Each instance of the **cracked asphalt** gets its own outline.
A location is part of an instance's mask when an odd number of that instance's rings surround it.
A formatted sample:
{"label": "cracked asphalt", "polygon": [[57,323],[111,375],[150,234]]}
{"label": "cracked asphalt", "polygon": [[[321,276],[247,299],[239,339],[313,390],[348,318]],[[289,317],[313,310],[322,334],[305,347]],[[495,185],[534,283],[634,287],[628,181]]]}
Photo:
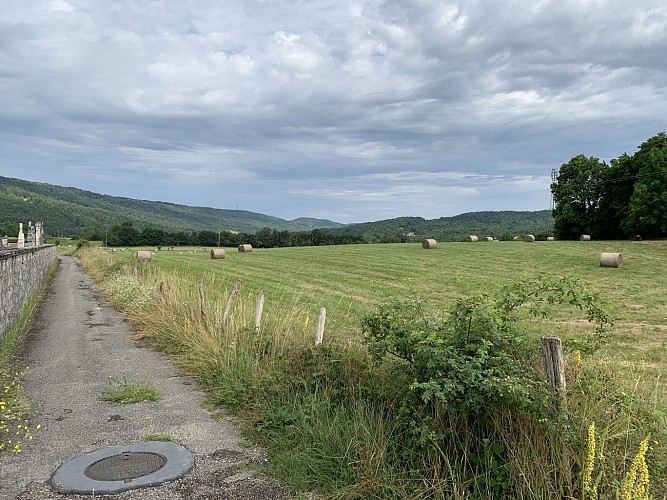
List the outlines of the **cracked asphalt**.
{"label": "cracked asphalt", "polygon": [[[109,446],[132,444],[144,441],[149,435],[169,434],[195,455],[195,465],[191,472],[178,480],[108,496],[95,494],[95,498],[138,499],[288,499],[290,494],[273,481],[256,474],[256,469],[268,460],[266,454],[257,447],[246,447],[232,419],[215,419],[201,406],[204,398],[194,379],[180,374],[165,356],[132,339],[133,332],[126,320],[95,291],[94,284],[75,257],[61,257],[53,286],[39,313],[39,326],[33,334],[24,359],[29,368],[23,382],[35,403],[34,428],[38,422],[41,426],[19,454],[0,454],[0,500],[30,500],[92,498],[85,495],[63,494],[52,491],[47,482],[54,471],[63,463],[83,453]],[[121,382],[151,382],[163,397],[158,401],[125,405],[101,401],[99,396],[109,388],[109,379]]]}

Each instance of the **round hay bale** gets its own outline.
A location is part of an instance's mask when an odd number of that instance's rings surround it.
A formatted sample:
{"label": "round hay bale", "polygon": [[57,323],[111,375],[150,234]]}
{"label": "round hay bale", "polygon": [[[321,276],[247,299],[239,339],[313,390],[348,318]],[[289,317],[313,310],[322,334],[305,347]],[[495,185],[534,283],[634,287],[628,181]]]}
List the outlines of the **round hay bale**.
{"label": "round hay bale", "polygon": [[590,241],[591,239],[590,235],[581,235],[580,237],[580,241]]}
{"label": "round hay bale", "polygon": [[152,257],[152,253],[149,251],[138,250],[136,255],[138,260],[146,260],[150,261]]}
{"label": "round hay bale", "polygon": [[522,240],[521,236],[516,235],[518,236],[513,237],[513,241],[520,241]]}
{"label": "round hay bale", "polygon": [[488,236],[484,238],[484,241],[489,242],[495,241],[494,240],[494,238],[489,236]]}
{"label": "round hay bale", "polygon": [[422,242],[422,248],[427,249],[433,249],[437,248],[437,241],[434,239],[424,239]]}
{"label": "round hay bale", "polygon": [[466,237],[465,241],[468,242],[476,242],[479,240],[477,236],[475,235],[470,235]]}
{"label": "round hay bale", "polygon": [[238,251],[243,253],[252,252],[252,245],[248,244],[242,244],[238,246]]}
{"label": "round hay bale", "polygon": [[535,242],[535,236],[530,234],[529,234],[525,236],[524,239],[525,242]]}
{"label": "round hay bale", "polygon": [[549,236],[548,238],[547,236],[547,241],[555,241],[555,237],[551,236]]}
{"label": "round hay bale", "polygon": [[620,268],[623,263],[623,259],[622,254],[618,253],[602,253],[600,256],[600,267],[607,267]]}
{"label": "round hay bale", "polygon": [[214,249],[211,249],[210,253],[211,259],[224,259],[225,257],[225,250],[222,248],[218,248]]}

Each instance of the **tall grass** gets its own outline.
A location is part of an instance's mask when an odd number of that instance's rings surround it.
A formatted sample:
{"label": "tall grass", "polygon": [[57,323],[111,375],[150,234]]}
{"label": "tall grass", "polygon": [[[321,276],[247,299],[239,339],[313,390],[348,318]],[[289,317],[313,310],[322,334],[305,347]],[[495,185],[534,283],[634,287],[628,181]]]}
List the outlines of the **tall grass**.
{"label": "tall grass", "polygon": [[[166,266],[142,262],[96,249],[82,249],[80,257],[108,297],[120,307],[136,327],[138,338],[147,338],[170,355],[180,367],[197,376],[216,404],[234,408],[250,435],[267,446],[273,456],[267,471],[276,474],[297,491],[313,490],[329,498],[585,498],[582,478],[588,461],[589,427],[595,422],[597,450],[605,451],[594,459],[592,475],[599,481],[598,498],[618,498],[641,442],[648,437],[650,445],[645,457],[654,480],[650,484],[651,498],[664,498],[667,488],[659,479],[667,476],[665,389],[660,376],[663,350],[657,352],[652,366],[630,361],[619,370],[619,356],[612,343],[602,358],[576,351],[576,341],[567,353],[568,379],[567,418],[540,418],[506,407],[483,422],[461,419],[441,421],[442,427],[450,429],[443,438],[414,442],[419,416],[405,411],[404,400],[411,382],[406,366],[390,361],[378,364],[371,360],[359,340],[339,333],[348,323],[334,323],[334,332],[321,347],[313,346],[316,318],[313,307],[302,293],[291,293],[282,277],[269,296],[259,335],[253,327],[259,284],[272,282],[269,273],[254,279],[249,270],[234,274],[207,271],[200,261],[188,256],[185,266],[177,267],[172,253]],[[344,308],[344,288],[370,311],[376,299],[365,296],[363,290],[331,281],[334,297],[348,316],[361,314],[357,306]],[[586,335],[588,328],[567,313],[557,323],[574,340]],[[223,315],[233,283],[240,274],[245,281],[225,329]],[[538,332],[550,331],[549,324],[537,321],[530,326]],[[202,279],[206,302],[201,305],[197,282]],[[348,273],[361,273],[362,261],[350,266]],[[373,267],[373,280],[382,281],[380,268]],[[266,273],[267,261],[260,261],[257,272]],[[336,250],[328,248],[327,258]]]}

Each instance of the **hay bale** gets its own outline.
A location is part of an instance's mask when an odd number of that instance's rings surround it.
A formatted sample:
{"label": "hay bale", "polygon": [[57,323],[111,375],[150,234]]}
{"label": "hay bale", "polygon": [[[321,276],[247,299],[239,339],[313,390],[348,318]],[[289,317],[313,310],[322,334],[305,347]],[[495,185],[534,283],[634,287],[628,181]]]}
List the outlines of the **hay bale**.
{"label": "hay bale", "polygon": [[600,256],[600,267],[610,267],[619,268],[622,266],[623,262],[622,254],[618,253],[602,253]]}
{"label": "hay bale", "polygon": [[525,236],[524,239],[525,242],[535,242],[535,236],[530,234],[529,234]]}
{"label": "hay bale", "polygon": [[242,244],[238,246],[238,251],[243,253],[252,252],[252,245],[248,244]]}
{"label": "hay bale", "polygon": [[152,253],[149,251],[138,250],[136,255],[137,259],[142,260],[146,260],[150,261],[152,257]]}
{"label": "hay bale", "polygon": [[476,242],[479,240],[477,236],[475,235],[470,235],[466,237],[465,241],[468,242]]}
{"label": "hay bale", "polygon": [[494,241],[494,238],[492,237],[488,236],[486,237],[485,237],[483,241],[490,242]]}
{"label": "hay bale", "polygon": [[549,236],[548,238],[547,236],[547,241],[555,241],[555,238],[553,236]]}
{"label": "hay bale", "polygon": [[522,240],[521,236],[516,235],[518,236],[513,237],[513,241],[520,241]]}
{"label": "hay bale", "polygon": [[225,257],[225,250],[222,248],[214,248],[216,249],[211,249],[210,253],[211,259],[224,259]]}
{"label": "hay bale", "polygon": [[424,239],[422,242],[422,248],[427,249],[433,249],[437,248],[437,241],[434,239]]}
{"label": "hay bale", "polygon": [[590,241],[591,239],[590,235],[581,235],[580,237],[580,241]]}

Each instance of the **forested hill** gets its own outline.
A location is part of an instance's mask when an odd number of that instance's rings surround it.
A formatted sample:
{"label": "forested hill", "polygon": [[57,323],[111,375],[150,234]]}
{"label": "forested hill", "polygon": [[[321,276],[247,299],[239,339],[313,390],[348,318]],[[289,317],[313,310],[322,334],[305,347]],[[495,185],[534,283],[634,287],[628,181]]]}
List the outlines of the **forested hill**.
{"label": "forested hill", "polygon": [[[497,239],[518,234],[550,234],[551,226],[550,211],[524,212],[505,211],[497,212],[475,212],[429,220],[419,217],[405,217],[346,226],[329,220],[301,218],[290,221],[254,212],[197,207],[103,195],[70,187],[65,187],[10,178],[0,177],[0,232],[15,236],[19,222],[43,220],[48,235],[79,235],[91,233],[90,229],[95,227],[97,235],[127,221],[132,221],[137,229],[152,228],[169,232],[226,231],[253,233],[267,227],[276,231],[304,232],[319,229],[361,235],[366,242],[397,241],[417,241],[423,238],[434,238],[440,241],[462,241],[467,235],[492,236]],[[323,244],[327,244],[328,239],[322,238]]]}
{"label": "forested hill", "polygon": [[197,207],[103,195],[79,189],[4,177],[0,177],[0,231],[15,234],[18,222],[43,221],[48,234],[79,235],[85,227],[94,227],[103,230],[126,221],[132,221],[139,228],[150,227],[167,231],[224,231],[254,232],[264,227],[284,231],[305,231],[343,227],[338,223],[322,219],[302,218],[289,221],[280,218],[247,211],[231,210]]}
{"label": "forested hill", "polygon": [[352,225],[336,230],[358,234],[363,234],[366,240],[375,241],[399,241],[418,240],[424,238],[433,238],[439,241],[462,241],[469,235],[475,235],[481,238],[491,236],[495,239],[507,239],[519,234],[532,234],[536,236],[544,236],[552,233],[552,222],[550,209],[540,211],[489,211],[465,213],[460,215],[429,220],[419,217],[405,217]]}

